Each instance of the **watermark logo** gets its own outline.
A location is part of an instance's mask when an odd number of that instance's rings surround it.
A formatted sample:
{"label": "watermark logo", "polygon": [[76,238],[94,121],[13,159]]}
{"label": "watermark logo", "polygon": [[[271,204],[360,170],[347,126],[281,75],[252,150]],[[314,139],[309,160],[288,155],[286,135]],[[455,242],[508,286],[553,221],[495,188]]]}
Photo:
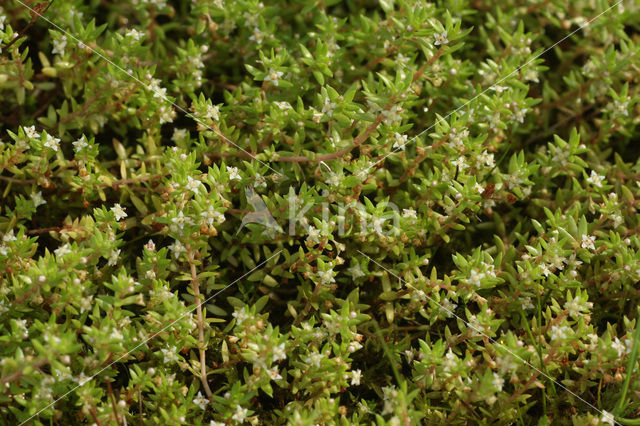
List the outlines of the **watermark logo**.
{"label": "watermark logo", "polygon": [[236,236],[247,224],[253,223],[260,224],[265,227],[265,233],[271,238],[275,237],[275,232],[283,233],[284,232],[282,228],[276,221],[260,196],[257,194],[252,186],[247,186],[245,189],[245,194],[248,204],[253,208],[253,212],[246,213],[242,220],[241,224],[236,232]]}
{"label": "watermark logo", "polygon": [[[408,216],[405,210],[402,214],[394,203],[388,202],[374,206],[367,202],[369,208],[359,201],[353,201],[347,204],[342,202],[317,201],[305,202],[295,192],[294,188],[290,186],[288,196],[288,217],[287,235],[296,236],[301,227],[313,241],[321,234],[332,234],[342,236],[359,230],[361,234],[373,233],[382,236],[387,236],[399,228],[400,217],[415,219],[415,214]],[[264,226],[264,234],[271,238],[275,237],[276,233],[284,234],[285,230],[277,221],[261,197],[251,185],[244,188],[247,204],[253,209],[243,216],[241,224],[237,231],[236,235],[249,224],[258,224]],[[320,229],[316,229],[310,222],[307,216],[310,212],[321,221]]]}

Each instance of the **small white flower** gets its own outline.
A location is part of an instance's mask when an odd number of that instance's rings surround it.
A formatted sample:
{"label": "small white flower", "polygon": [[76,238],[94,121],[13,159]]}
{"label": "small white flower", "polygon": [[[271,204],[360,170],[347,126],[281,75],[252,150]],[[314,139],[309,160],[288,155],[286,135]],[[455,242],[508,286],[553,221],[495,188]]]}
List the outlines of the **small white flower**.
{"label": "small white flower", "polygon": [[396,61],[399,63],[407,65],[411,58],[402,54],[403,53],[399,53],[396,57]]}
{"label": "small white flower", "polygon": [[282,377],[279,372],[277,367],[275,367],[266,371],[271,380],[278,380],[282,379]]}
{"label": "small white flower", "polygon": [[447,31],[442,32],[444,33],[438,34],[434,34],[434,45],[438,46],[439,45],[445,45],[449,43],[447,36]]}
{"label": "small white flower", "polygon": [[583,262],[577,259],[575,253],[572,253],[566,262],[568,266],[576,268],[580,266]]}
{"label": "small white flower", "polygon": [[60,139],[47,134],[46,139],[43,145],[57,152],[59,148],[59,145]]}
{"label": "small white flower", "polygon": [[176,143],[181,141],[185,139],[188,135],[188,130],[184,129],[175,128],[172,135],[172,141]]}
{"label": "small white flower", "polygon": [[278,87],[280,78],[282,77],[284,73],[280,71],[276,71],[272,69],[271,69],[268,74],[264,79],[264,81],[271,81],[276,87],[277,85]]}
{"label": "small white flower", "polygon": [[589,350],[595,350],[598,346],[599,338],[597,334],[593,333],[591,333],[586,336],[589,340],[589,344],[588,346]]}
{"label": "small white flower", "polygon": [[273,103],[279,108],[284,111],[293,109],[293,108],[288,102],[284,101],[277,101]]}
{"label": "small white flower", "polygon": [[322,110],[322,113],[329,115],[327,116],[332,116],[337,103],[331,102],[329,98],[325,98]]}
{"label": "small white flower", "polygon": [[618,356],[621,357],[626,353],[626,346],[620,341],[618,337],[616,337],[612,343],[611,345],[612,349],[616,350],[618,352]]}
{"label": "small white flower", "polygon": [[171,227],[175,230],[183,230],[185,224],[193,224],[193,219],[190,217],[185,217],[183,212],[181,211],[180,211],[177,216],[171,219],[172,224]]}
{"label": "small white flower", "polygon": [[256,173],[254,177],[255,180],[254,181],[253,186],[256,188],[266,188],[267,186],[266,180],[264,176],[263,176],[258,173]]}
{"label": "small white flower", "polygon": [[601,187],[603,186],[602,182],[605,177],[597,174],[594,170],[592,170],[590,176],[585,180],[596,187]]}
{"label": "small white flower", "polygon": [[607,423],[612,426],[614,426],[615,422],[615,419],[613,414],[606,411],[607,410],[602,410],[602,413],[601,422],[606,423]]}
{"label": "small white flower", "polygon": [[401,114],[404,110],[403,108],[397,105],[393,105],[390,109],[381,111],[384,118],[384,123],[387,125],[391,125],[396,122],[402,120],[402,116]]}
{"label": "small white flower", "polygon": [[168,247],[172,251],[175,258],[178,259],[180,255],[182,252],[186,252],[186,248],[180,242],[176,240],[175,242]]}
{"label": "small white flower", "polygon": [[82,386],[91,380],[91,377],[87,377],[84,373],[85,372],[81,372],[78,376],[79,377],[72,379],[77,382],[79,386]]}
{"label": "small white flower", "polygon": [[574,318],[577,318],[583,311],[587,310],[594,305],[591,303],[583,303],[577,295],[573,299],[569,300],[565,303],[565,309],[569,311],[569,315]]}
{"label": "small white flower", "polygon": [[248,413],[248,409],[238,406],[231,419],[241,423],[246,419]]}
{"label": "small white flower", "polygon": [[316,352],[312,352],[306,359],[306,363],[313,364],[314,366],[319,367],[321,362],[324,357],[324,355],[320,353]]}
{"label": "small white flower", "polygon": [[135,29],[130,29],[125,33],[125,37],[131,37],[135,40],[138,41],[142,39],[145,35],[145,33],[138,31]]}
{"label": "small white flower", "polygon": [[414,209],[410,208],[408,209],[403,209],[403,216],[404,218],[413,219],[417,219],[417,213]]}
{"label": "small white flower", "polygon": [[496,373],[493,373],[493,377],[492,384],[499,390],[497,391],[502,391],[505,381],[501,376]]}
{"label": "small white flower", "polygon": [[591,250],[595,250],[595,244],[594,246],[595,241],[595,237],[590,235],[582,235],[582,239],[581,246],[582,248],[586,248]]}
{"label": "small white flower", "polygon": [[354,280],[360,277],[366,276],[366,275],[362,270],[360,264],[356,261],[353,266],[347,269],[347,270]]}
{"label": "small white flower", "polygon": [[59,40],[54,40],[53,43],[54,47],[52,51],[53,54],[59,54],[64,55],[67,41],[66,36],[62,36]]}
{"label": "small white flower", "polygon": [[209,206],[208,210],[203,211],[201,214],[205,221],[205,223],[211,226],[213,225],[214,221],[220,224],[224,222],[225,220],[224,214],[221,213],[215,210],[213,206]]}
{"label": "small white flower", "polygon": [[465,127],[462,131],[458,132],[457,128],[452,128],[449,134],[449,138],[451,146],[459,149],[464,147],[464,140],[469,136],[469,132]]}
{"label": "small white flower", "polygon": [[552,272],[550,268],[549,269],[549,264],[543,262],[539,265],[542,273],[545,277],[548,277]]}
{"label": "small white flower", "polygon": [[37,138],[40,136],[38,132],[36,131],[35,126],[25,127],[23,125],[23,128],[27,137],[32,138]]}
{"label": "small white flower", "polygon": [[489,127],[492,129],[496,128],[500,123],[501,117],[499,112],[494,114],[493,114],[490,119]]}
{"label": "small white flower", "polygon": [[147,1],[154,4],[155,4],[156,8],[158,9],[162,9],[166,7],[167,5],[167,1],[165,0],[150,0],[152,1]]}
{"label": "small white flower", "polygon": [[477,157],[479,161],[484,163],[485,164],[489,167],[493,167],[495,163],[494,162],[494,155],[489,153],[485,150]]}
{"label": "small white flower", "polygon": [[124,336],[123,335],[118,329],[113,329],[111,335],[110,333],[110,338],[114,340],[118,341],[122,340]]}
{"label": "small white flower", "polygon": [[115,216],[116,221],[120,221],[122,219],[127,217],[128,216],[123,207],[121,207],[119,203],[116,203],[111,209]]}
{"label": "small white flower", "polygon": [[532,69],[527,69],[524,74],[524,77],[526,81],[532,81],[536,83],[540,82],[539,81],[538,77],[538,73],[536,70]]}
{"label": "small white flower", "polygon": [[353,353],[358,350],[362,348],[362,344],[356,341],[353,341],[349,343],[347,350],[351,353]]}
{"label": "small white flower", "polygon": [[516,110],[513,115],[516,120],[521,123],[525,122],[524,121],[524,119],[528,110],[525,108],[524,108]]}
{"label": "small white flower", "polygon": [[83,135],[82,137],[72,143],[76,152],[78,153],[85,149],[89,146],[87,142],[86,137]]}
{"label": "small white flower", "polygon": [[160,80],[152,78],[150,83],[149,83],[147,87],[149,91],[153,92],[154,99],[155,98],[165,98],[167,89],[160,86]]}
{"label": "small white flower", "polygon": [[81,299],[79,304],[80,306],[80,312],[82,313],[89,310],[90,309],[92,305],[91,304],[93,298],[92,296],[88,296]]}
{"label": "small white flower", "polygon": [[621,101],[619,100],[614,100],[613,106],[614,110],[621,114],[625,116],[629,116],[628,107],[628,101],[626,100]]}
{"label": "small white flower", "polygon": [[326,284],[335,282],[335,280],[333,276],[333,270],[334,269],[330,268],[325,271],[319,271],[318,273],[319,279],[320,277],[321,284]]}
{"label": "small white flower", "polygon": [[535,307],[532,302],[532,300],[530,296],[525,296],[520,298],[521,307],[523,311],[526,311],[528,309],[534,309]]}
{"label": "small white flower", "polygon": [[248,317],[248,316],[244,307],[239,310],[232,313],[232,315],[236,320],[236,325],[239,325],[243,323]]}
{"label": "small white flower", "polygon": [[[442,301],[439,307],[439,311],[444,313],[445,317],[451,318],[454,316],[454,312],[457,307],[457,304],[453,303],[450,299],[447,298]],[[426,295],[425,293],[424,299],[426,300]],[[424,293],[421,289],[420,292]]]}
{"label": "small white flower", "polygon": [[282,343],[280,345],[276,346],[273,350],[273,362],[275,362],[281,360],[285,360],[287,357],[285,349],[285,345],[286,344]]}
{"label": "small white flower", "polygon": [[145,245],[144,248],[147,250],[151,251],[155,251],[155,247],[156,248],[154,241],[150,239]]}
{"label": "small white flower", "polygon": [[355,171],[354,176],[356,176],[359,180],[364,181],[366,180],[369,175],[369,173],[371,170],[372,165],[370,162],[368,165],[362,168]]}
{"label": "small white flower", "polygon": [[36,208],[41,205],[46,204],[46,202],[43,197],[41,191],[36,192],[38,193],[34,193],[30,196]]}
{"label": "small white flower", "polygon": [[571,330],[568,326],[564,325],[559,326],[553,325],[550,332],[552,341],[558,340],[562,340],[566,339]]}
{"label": "small white flower", "polygon": [[2,242],[6,243],[7,242],[12,242],[17,240],[16,235],[15,237],[14,231],[12,228],[11,230],[5,233],[2,238]]}
{"label": "small white flower", "polygon": [[395,141],[392,147],[397,149],[404,150],[405,150],[408,139],[407,135],[402,135],[396,132],[394,135]]}
{"label": "small white flower", "polygon": [[628,338],[626,339],[625,340],[625,349],[627,354],[630,354],[632,350],[634,338]]}
{"label": "small white flower", "polygon": [[208,105],[207,108],[205,116],[207,118],[212,119],[216,121],[219,120],[219,107],[216,105]]}
{"label": "small white flower", "polygon": [[21,320],[14,320],[15,323],[17,328],[22,332],[22,336],[25,340],[29,335],[29,332],[27,326],[27,321],[23,319],[19,319]]}
{"label": "small white flower", "polygon": [[470,272],[469,278],[467,279],[467,283],[471,284],[477,287],[480,287],[482,283],[482,280],[486,277],[486,273],[480,272],[476,269],[474,267]]}
{"label": "small white flower", "polygon": [[333,172],[331,172],[329,176],[325,181],[326,184],[333,186],[338,186],[340,185],[342,176],[337,174]]}
{"label": "small white flower", "polygon": [[458,360],[457,356],[453,353],[451,348],[449,348],[447,353],[445,355],[445,359],[443,363],[443,371],[447,373],[449,372],[457,366]]}
{"label": "small white flower", "polygon": [[610,216],[613,221],[614,225],[614,227],[617,227],[621,225],[624,221],[623,217],[620,215],[616,213],[612,214]]}
{"label": "small white flower", "polygon": [[314,245],[319,244],[321,235],[321,231],[312,226],[310,226],[307,231],[308,234],[307,239],[307,243],[310,244]]}
{"label": "small white flower", "polygon": [[195,398],[193,399],[193,403],[197,405],[200,409],[204,410],[209,403],[209,400],[204,397],[200,391],[199,391]]}
{"label": "small white flower", "polygon": [[0,315],[2,315],[9,311],[9,308],[4,300],[0,300]]}
{"label": "small white flower", "polygon": [[[167,123],[171,123],[176,116],[174,109],[170,107],[168,108],[164,106],[161,106],[158,111],[159,111],[159,122],[160,124]],[[165,90],[164,88],[165,92],[162,93],[166,93],[166,88]]]}
{"label": "small white flower", "polygon": [[359,386],[360,384],[361,379],[362,375],[361,370],[357,369],[352,371],[351,381],[351,385],[355,386]]}
{"label": "small white flower", "polygon": [[117,250],[112,250],[110,253],[110,255],[108,261],[108,266],[114,266],[117,264],[118,260],[121,250],[119,249]]}
{"label": "small white flower", "polygon": [[494,85],[492,88],[495,92],[499,94],[508,89],[507,88],[507,87],[500,85]]}
{"label": "small white flower", "polygon": [[464,156],[460,156],[458,157],[450,163],[460,170],[460,171],[464,171],[465,169],[469,167],[469,166],[470,165],[466,164],[466,160]]}
{"label": "small white flower", "polygon": [[68,254],[72,252],[71,251],[68,244],[64,244],[56,249],[54,252],[56,256],[60,258],[63,257]]}
{"label": "small white flower", "polygon": [[168,349],[162,348],[161,351],[163,355],[163,362],[166,363],[172,362],[178,360],[177,349],[176,347],[172,346]]}
{"label": "small white flower", "polygon": [[227,173],[229,173],[229,178],[232,180],[241,180],[241,176],[240,175],[237,167],[233,167],[227,166]]}
{"label": "small white flower", "polygon": [[249,40],[254,41],[258,44],[260,44],[263,42],[265,35],[266,34],[257,27],[254,27],[253,33],[249,38]]}
{"label": "small white flower", "polygon": [[382,218],[374,216],[373,218],[372,216],[372,226],[375,232],[379,235],[383,235],[384,233],[382,227],[384,222],[384,218]]}
{"label": "small white flower", "polygon": [[188,176],[187,179],[188,180],[186,185],[187,189],[188,189],[197,194],[202,184],[202,182],[196,179],[194,179],[190,176]]}

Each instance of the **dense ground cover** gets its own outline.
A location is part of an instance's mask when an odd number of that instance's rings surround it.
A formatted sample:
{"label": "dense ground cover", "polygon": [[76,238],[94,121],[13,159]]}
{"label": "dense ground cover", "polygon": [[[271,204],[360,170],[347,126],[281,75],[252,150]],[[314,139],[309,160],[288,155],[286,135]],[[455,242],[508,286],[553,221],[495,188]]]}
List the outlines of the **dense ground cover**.
{"label": "dense ground cover", "polygon": [[6,424],[301,424],[640,424],[638,303],[640,299],[640,131],[640,3],[636,0],[453,0],[432,2],[408,0],[170,1],[166,0],[54,1],[7,0],[0,8],[0,417]]}

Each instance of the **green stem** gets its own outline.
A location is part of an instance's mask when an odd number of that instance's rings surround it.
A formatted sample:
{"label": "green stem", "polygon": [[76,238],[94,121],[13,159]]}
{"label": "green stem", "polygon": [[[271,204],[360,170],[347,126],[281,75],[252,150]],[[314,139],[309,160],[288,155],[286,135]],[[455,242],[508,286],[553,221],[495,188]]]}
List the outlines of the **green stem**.
{"label": "green stem", "polygon": [[[546,366],[543,359],[542,354],[542,335],[541,337],[542,329],[542,305],[546,306],[546,304],[550,295],[550,291],[549,289],[541,303],[540,296],[537,296],[537,306],[538,334],[538,338],[537,342],[540,360],[541,364],[541,368],[546,375],[547,373]],[[551,392],[554,396],[557,396],[557,392],[555,386],[555,382],[551,379],[549,379],[549,383]]]}
{"label": "green stem", "polygon": [[[636,329],[633,338],[631,354],[630,354],[626,370],[626,375],[624,383],[623,382],[622,393],[617,404],[613,411],[614,414],[620,414],[621,411],[626,404],[626,397],[637,358],[638,358],[638,353],[640,338],[640,307],[638,310],[638,315],[636,319]],[[640,419],[637,423],[632,424],[640,424]]]}
{"label": "green stem", "polygon": [[625,418],[615,417],[616,422],[620,423],[624,425],[634,426],[636,425],[640,425],[640,419],[627,419]]}
{"label": "green stem", "polygon": [[384,352],[388,359],[398,386],[400,386],[403,382],[401,378],[398,370],[396,365],[396,361],[393,357],[383,336],[377,321],[373,319],[372,323],[373,323],[375,329],[375,333],[380,341]]}

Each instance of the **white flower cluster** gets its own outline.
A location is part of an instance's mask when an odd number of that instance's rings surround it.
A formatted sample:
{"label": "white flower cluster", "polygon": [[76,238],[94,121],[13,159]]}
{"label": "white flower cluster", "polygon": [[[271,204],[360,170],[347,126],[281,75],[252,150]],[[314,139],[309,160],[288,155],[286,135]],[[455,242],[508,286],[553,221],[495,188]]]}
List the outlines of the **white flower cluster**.
{"label": "white flower cluster", "polygon": [[593,303],[584,301],[577,295],[571,299],[566,301],[565,305],[565,309],[568,310],[570,316],[576,319],[583,313],[587,311],[593,307]]}
{"label": "white flower cluster", "polygon": [[63,35],[53,41],[53,47],[52,54],[55,54],[64,55],[67,43],[67,37]]}
{"label": "white flower cluster", "polygon": [[264,79],[265,82],[271,82],[274,86],[278,86],[280,80],[284,74],[282,71],[278,71],[273,69],[270,69],[267,74],[267,75]]}
{"label": "white flower cluster", "polygon": [[322,285],[328,285],[332,283],[335,283],[334,272],[332,267],[330,267],[325,270],[321,270],[317,272],[319,280]]}
{"label": "white flower cluster", "polygon": [[169,250],[172,252],[175,259],[178,259],[182,253],[186,253],[186,248],[180,241],[176,240],[172,243],[172,244],[168,246]]}
{"label": "white flower cluster", "polygon": [[123,207],[118,203],[116,203],[111,209],[111,210],[114,214],[116,221],[120,221],[122,219],[127,217],[128,216]]}
{"label": "white flower cluster", "polygon": [[553,325],[550,332],[551,340],[554,341],[563,341],[573,333],[573,330],[569,326],[565,325]]}
{"label": "white flower cluster", "polygon": [[182,210],[180,210],[177,215],[176,215],[171,219],[171,223],[168,228],[173,232],[180,234],[184,232],[185,225],[194,225],[195,223],[193,219],[189,216],[185,216]]}

